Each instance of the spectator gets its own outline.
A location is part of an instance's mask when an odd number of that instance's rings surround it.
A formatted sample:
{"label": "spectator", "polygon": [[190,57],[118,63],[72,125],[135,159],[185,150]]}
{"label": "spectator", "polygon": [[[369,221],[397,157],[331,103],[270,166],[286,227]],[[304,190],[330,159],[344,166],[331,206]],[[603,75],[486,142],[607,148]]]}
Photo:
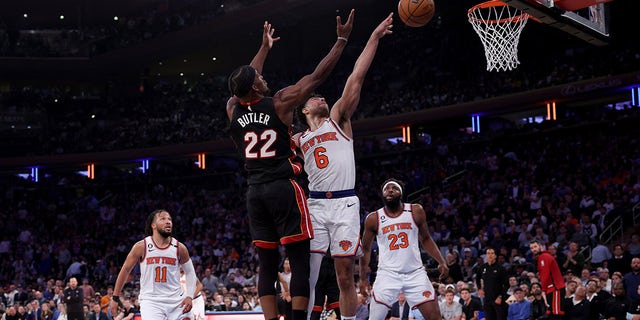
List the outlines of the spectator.
{"label": "spectator", "polygon": [[525,299],[524,293],[522,289],[518,287],[515,290],[514,294],[515,298],[515,302],[509,305],[508,310],[507,320],[517,320],[528,319],[531,314],[531,302]]}
{"label": "spectator", "polygon": [[630,242],[627,246],[627,249],[629,253],[630,253],[632,257],[640,257],[640,235],[636,234],[632,234]]}
{"label": "spectator", "polygon": [[391,308],[387,317],[391,320],[409,320],[410,306],[406,300],[403,292],[398,293],[398,301],[392,304]]}
{"label": "spectator", "polygon": [[89,279],[85,278],[84,278],[81,286],[79,287],[81,288],[83,292],[83,296],[88,298],[90,297],[94,297],[95,293],[93,286],[92,287],[89,283]]}
{"label": "spectator", "polygon": [[605,308],[604,313],[605,318],[610,319],[626,319],[626,316],[632,303],[632,299],[629,298],[626,294],[626,290],[623,283],[621,282],[615,284],[613,288],[614,295],[612,299],[609,299],[607,303]]}
{"label": "spectator", "polygon": [[103,312],[102,312],[101,308],[99,304],[93,304],[92,308],[92,312],[86,320],[108,320],[107,314]]}
{"label": "spectator", "polygon": [[479,320],[478,316],[482,308],[482,304],[479,298],[472,296],[469,288],[464,287],[460,291],[460,298],[459,302],[462,306],[462,311],[464,315],[464,319],[469,320]]}
{"label": "spectator", "polygon": [[598,318],[604,317],[604,311],[606,307],[607,302],[612,296],[605,291],[602,291],[600,287],[600,281],[591,279],[587,282],[586,291],[586,300],[590,301],[591,308],[591,312],[598,315]]}
{"label": "spectator", "polygon": [[612,275],[616,272],[620,272],[623,275],[631,271],[631,260],[632,258],[629,252],[625,250],[621,244],[615,244],[613,248],[613,257],[607,261],[607,267],[610,271]]}
{"label": "spectator", "polygon": [[640,284],[640,258],[633,258],[631,262],[631,271],[624,275],[622,282],[626,290],[626,296],[633,300],[640,299],[640,293],[639,295],[637,289]]}
{"label": "spectator", "polygon": [[584,267],[585,261],[584,255],[580,252],[580,248],[577,242],[572,241],[569,245],[569,249],[567,253],[566,261],[564,263],[563,267],[570,271],[574,275],[580,275]]}
{"label": "spectator", "polygon": [[530,290],[532,299],[530,299],[531,305],[531,319],[534,320],[547,319],[547,305],[543,295],[542,296],[542,291],[539,283],[532,283]]}
{"label": "spectator", "polygon": [[27,316],[27,320],[38,320],[42,319],[42,310],[40,306],[40,304],[38,300],[34,300],[30,302],[29,306],[29,310]]}
{"label": "spectator", "polygon": [[575,293],[574,297],[566,300],[565,302],[566,308],[565,315],[565,319],[570,320],[587,320],[596,319],[595,314],[592,314],[592,307],[590,302],[585,298],[586,294],[586,288],[583,286],[578,286]]}
{"label": "spectator", "polygon": [[596,246],[592,249],[591,254],[591,268],[597,268],[602,267],[603,263],[613,258],[612,254],[609,249],[602,240],[598,240]]}
{"label": "spectator", "polygon": [[214,292],[218,290],[218,279],[212,272],[211,268],[207,268],[206,267],[204,276],[201,281],[204,287],[208,290],[212,292]]}
{"label": "spectator", "polygon": [[462,305],[454,301],[454,296],[455,294],[454,289],[446,289],[444,301],[440,303],[440,310],[443,320],[461,320],[462,316]]}
{"label": "spectator", "polygon": [[597,268],[598,275],[600,282],[600,289],[608,293],[611,293],[612,284],[612,280],[609,276],[609,272],[608,268],[606,268],[600,267],[602,268]]}

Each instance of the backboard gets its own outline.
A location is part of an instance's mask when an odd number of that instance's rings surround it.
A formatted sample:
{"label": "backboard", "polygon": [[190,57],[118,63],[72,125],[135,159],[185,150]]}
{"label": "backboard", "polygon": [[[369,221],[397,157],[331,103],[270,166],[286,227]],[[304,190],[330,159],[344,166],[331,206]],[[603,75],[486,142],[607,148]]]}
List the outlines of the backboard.
{"label": "backboard", "polygon": [[534,17],[541,22],[561,30],[590,43],[599,46],[606,45],[609,41],[609,26],[607,20],[610,0],[500,0]]}

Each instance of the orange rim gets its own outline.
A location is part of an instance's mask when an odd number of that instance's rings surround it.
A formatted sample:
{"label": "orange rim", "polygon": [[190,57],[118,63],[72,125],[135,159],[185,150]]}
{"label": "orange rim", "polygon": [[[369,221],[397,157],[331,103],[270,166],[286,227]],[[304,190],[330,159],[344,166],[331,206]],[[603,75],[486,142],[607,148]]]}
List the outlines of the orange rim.
{"label": "orange rim", "polygon": [[479,19],[474,16],[474,11],[484,9],[495,7],[501,7],[508,6],[507,4],[501,1],[497,0],[492,0],[480,3],[472,7],[468,11],[468,15],[469,19],[479,23],[492,24],[510,23],[514,23],[518,22],[523,19],[531,19],[535,21],[540,21],[538,19],[526,13],[521,13],[512,17],[509,17],[497,20],[495,19]]}

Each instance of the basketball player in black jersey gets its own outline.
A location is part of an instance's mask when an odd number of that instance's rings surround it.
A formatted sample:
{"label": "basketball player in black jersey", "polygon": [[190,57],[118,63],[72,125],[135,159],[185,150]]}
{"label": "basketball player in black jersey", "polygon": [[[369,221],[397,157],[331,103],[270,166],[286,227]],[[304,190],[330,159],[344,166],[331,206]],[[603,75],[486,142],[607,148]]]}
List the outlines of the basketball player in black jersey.
{"label": "basketball player in black jersey", "polygon": [[261,48],[249,65],[242,66],[233,71],[227,80],[232,95],[227,104],[227,108],[232,138],[244,160],[248,176],[248,188],[246,196],[252,239],[257,248],[260,264],[258,291],[265,319],[270,320],[277,318],[277,308],[274,284],[277,278],[280,255],[278,248],[279,244],[284,245],[291,263],[292,275],[290,286],[292,301],[292,320],[305,320],[309,294],[309,257],[310,243],[313,233],[304,190],[292,179],[302,171],[302,164],[296,162],[291,139],[291,126],[295,108],[309,97],[314,90],[326,79],[337,63],[345,47],[353,25],[353,9],[344,25],[337,16],[337,40],[331,50],[320,62],[312,73],[303,77],[295,84],[278,91],[273,97],[267,97],[269,89],[261,74],[265,59],[274,42],[280,39],[273,37],[274,29],[265,21]]}

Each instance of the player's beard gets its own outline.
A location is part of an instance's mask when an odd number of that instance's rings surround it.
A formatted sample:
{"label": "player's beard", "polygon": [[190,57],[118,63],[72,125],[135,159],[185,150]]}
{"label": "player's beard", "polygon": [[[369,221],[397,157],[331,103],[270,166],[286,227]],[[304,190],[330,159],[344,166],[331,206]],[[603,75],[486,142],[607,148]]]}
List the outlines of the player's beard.
{"label": "player's beard", "polygon": [[321,108],[320,111],[321,109],[320,113],[320,117],[324,118],[328,118],[330,116],[330,112],[328,107],[326,108]]}
{"label": "player's beard", "polygon": [[172,234],[171,229],[170,231],[166,231],[163,229],[159,229],[157,230],[160,235],[165,238],[167,238],[171,236]]}
{"label": "player's beard", "polygon": [[383,200],[386,207],[393,210],[398,209],[401,207],[401,201],[400,197],[394,197],[388,201],[386,197],[382,199]]}

